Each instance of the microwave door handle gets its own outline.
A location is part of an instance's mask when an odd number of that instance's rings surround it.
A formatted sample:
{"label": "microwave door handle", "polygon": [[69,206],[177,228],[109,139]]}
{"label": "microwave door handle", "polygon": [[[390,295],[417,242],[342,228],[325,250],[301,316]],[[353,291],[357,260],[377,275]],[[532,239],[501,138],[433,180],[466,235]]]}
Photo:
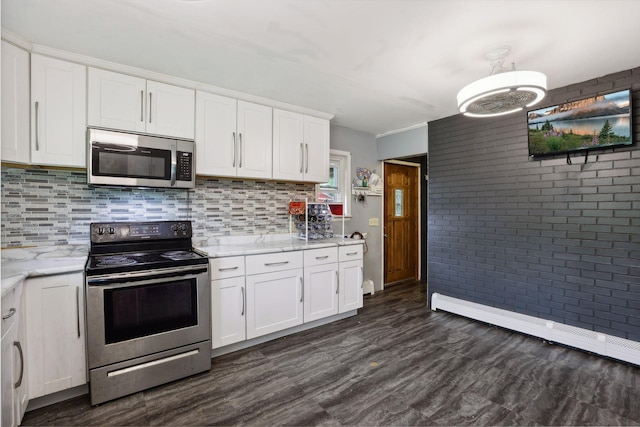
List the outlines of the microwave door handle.
{"label": "microwave door handle", "polygon": [[171,153],[171,179],[170,186],[173,187],[176,185],[177,163],[177,144],[172,148]]}

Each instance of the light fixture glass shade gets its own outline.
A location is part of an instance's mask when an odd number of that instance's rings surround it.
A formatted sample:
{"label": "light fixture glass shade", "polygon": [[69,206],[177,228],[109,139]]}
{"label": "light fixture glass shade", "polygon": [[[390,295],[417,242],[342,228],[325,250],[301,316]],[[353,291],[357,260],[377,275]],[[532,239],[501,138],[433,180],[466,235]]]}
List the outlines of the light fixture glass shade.
{"label": "light fixture glass shade", "polygon": [[476,117],[490,117],[513,113],[536,104],[543,99],[546,93],[546,76],[540,72],[530,71],[505,71],[484,78],[471,83],[458,92],[457,98],[459,111],[467,116]]}

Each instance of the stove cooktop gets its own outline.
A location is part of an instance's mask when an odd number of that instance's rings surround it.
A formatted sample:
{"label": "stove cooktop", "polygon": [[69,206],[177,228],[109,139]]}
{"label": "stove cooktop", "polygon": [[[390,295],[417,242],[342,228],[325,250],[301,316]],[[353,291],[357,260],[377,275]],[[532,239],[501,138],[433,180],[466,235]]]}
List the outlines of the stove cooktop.
{"label": "stove cooktop", "polygon": [[120,253],[100,254],[90,255],[88,259],[85,271],[89,275],[107,274],[146,270],[152,270],[162,268],[171,268],[188,265],[208,264],[208,256],[195,250],[171,250],[164,251],[126,252]]}

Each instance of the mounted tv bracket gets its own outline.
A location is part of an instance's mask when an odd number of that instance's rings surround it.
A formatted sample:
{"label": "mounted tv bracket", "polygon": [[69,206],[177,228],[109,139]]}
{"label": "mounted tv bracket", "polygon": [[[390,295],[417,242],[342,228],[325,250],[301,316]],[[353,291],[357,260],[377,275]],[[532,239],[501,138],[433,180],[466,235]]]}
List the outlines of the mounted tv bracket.
{"label": "mounted tv bracket", "polygon": [[[570,156],[570,152],[567,152],[567,155],[566,162],[568,165],[572,165],[572,162]],[[584,164],[587,164],[588,159],[589,155],[589,151],[585,151],[585,155]],[[599,157],[600,156],[596,155],[596,161],[598,161]]]}

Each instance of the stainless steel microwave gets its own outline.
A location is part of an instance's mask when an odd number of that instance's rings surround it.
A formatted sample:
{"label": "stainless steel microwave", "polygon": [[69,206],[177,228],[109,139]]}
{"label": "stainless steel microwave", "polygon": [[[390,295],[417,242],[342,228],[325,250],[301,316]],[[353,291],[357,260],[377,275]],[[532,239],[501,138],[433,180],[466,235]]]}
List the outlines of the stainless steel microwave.
{"label": "stainless steel microwave", "polygon": [[92,185],[153,187],[172,188],[195,188],[195,145],[193,141],[166,138],[89,128],[87,132],[88,145],[87,150],[87,182]]}

